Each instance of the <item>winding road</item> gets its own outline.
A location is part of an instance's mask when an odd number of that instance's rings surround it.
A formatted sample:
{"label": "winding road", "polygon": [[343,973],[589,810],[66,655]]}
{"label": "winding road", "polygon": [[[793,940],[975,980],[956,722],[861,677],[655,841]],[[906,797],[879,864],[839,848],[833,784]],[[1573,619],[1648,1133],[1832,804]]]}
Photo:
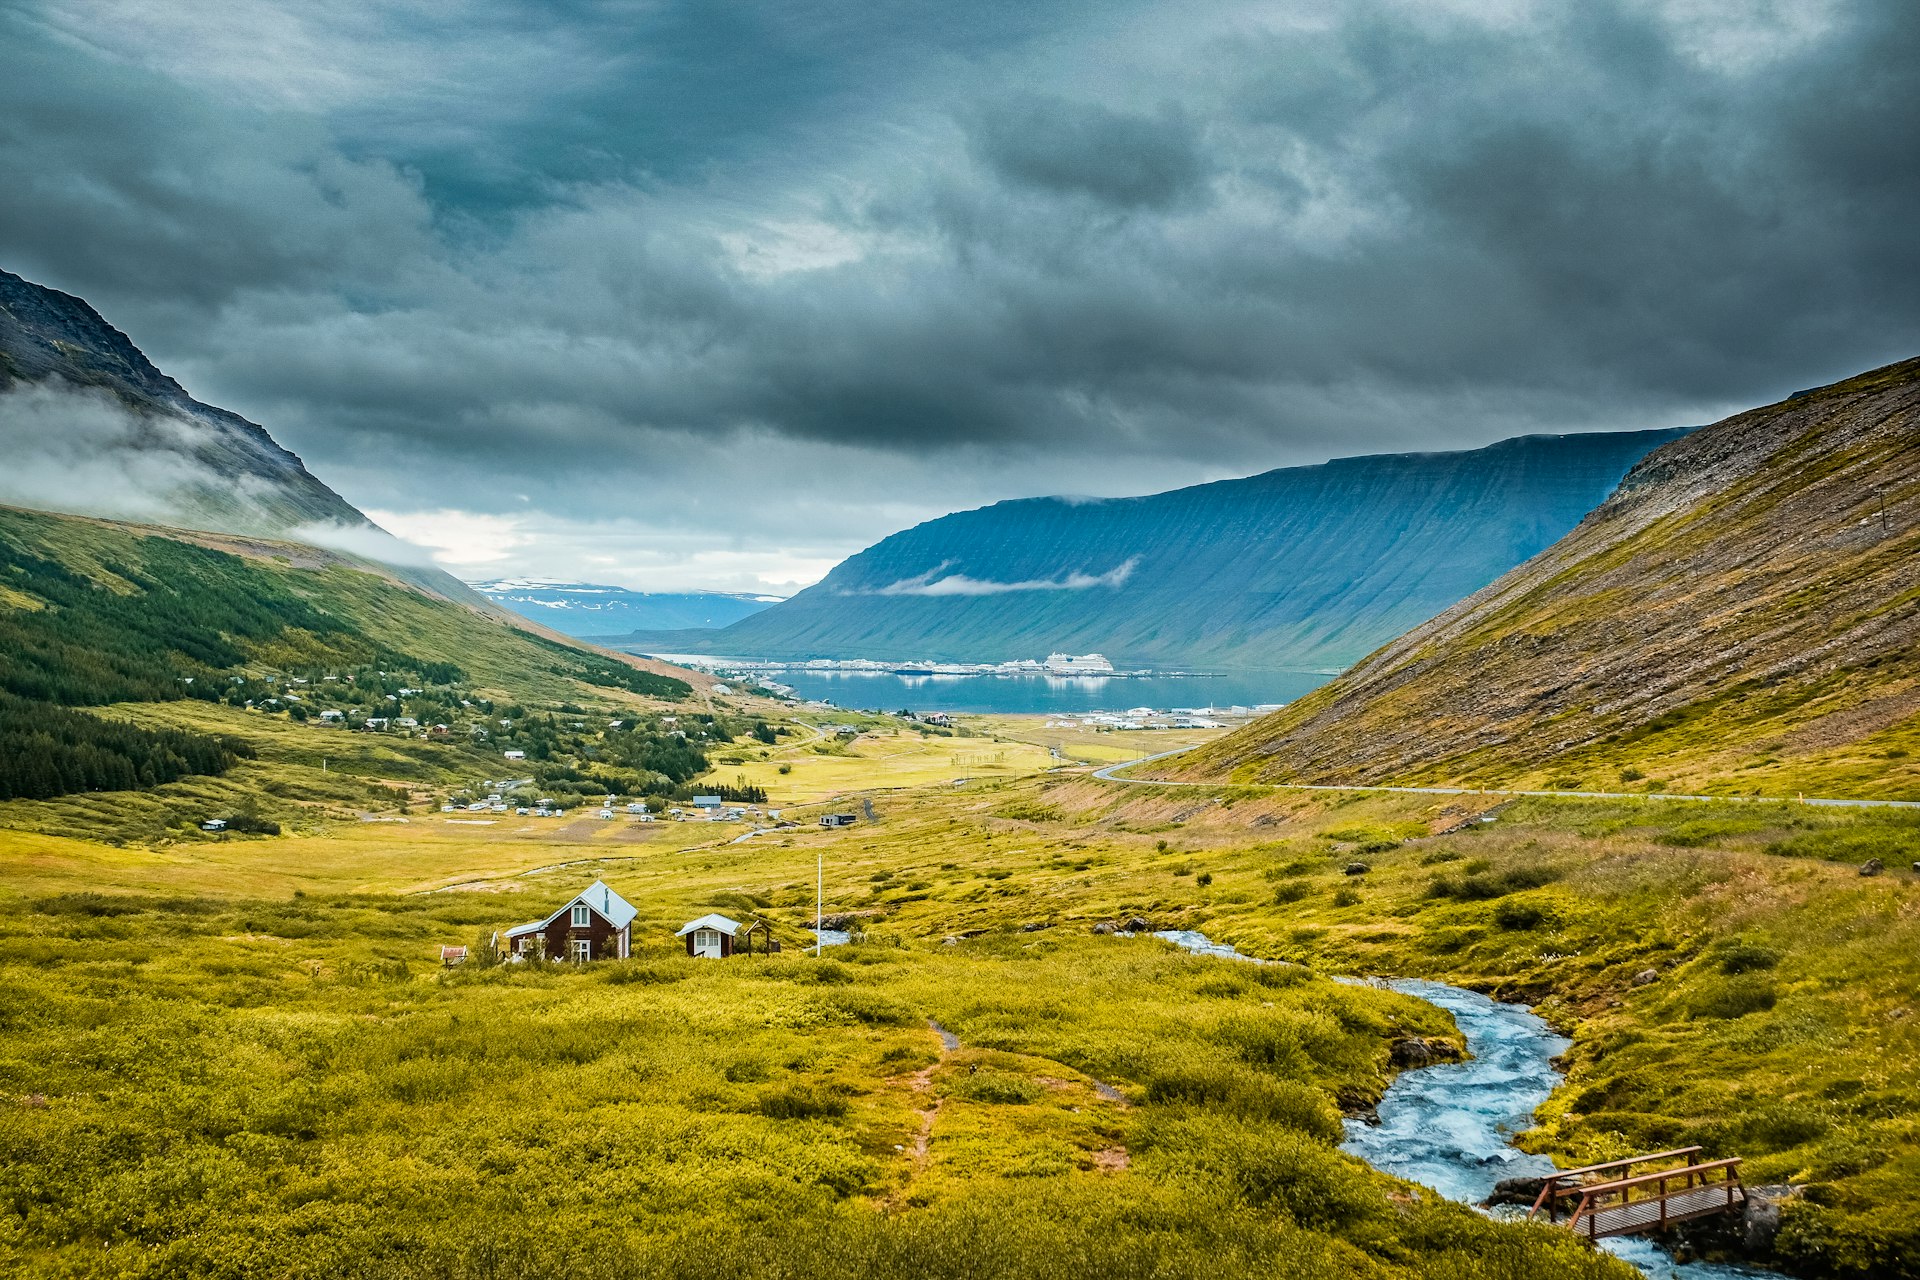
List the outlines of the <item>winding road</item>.
{"label": "winding road", "polygon": [[1237,784],[1131,778],[1119,776],[1119,772],[1196,749],[1196,744],[1096,769],[1090,776],[1101,781],[1134,785],[1215,788],[1244,786],[1272,790],[1339,792],[1368,792],[1437,795],[1481,795],[1513,797],[1695,801],[1722,801],[1744,803],[1795,803],[1827,807],[1920,809],[1920,801],[1829,798],[1629,792],[1624,793],[1552,790],[1508,790],[1489,788],[1306,784]]}

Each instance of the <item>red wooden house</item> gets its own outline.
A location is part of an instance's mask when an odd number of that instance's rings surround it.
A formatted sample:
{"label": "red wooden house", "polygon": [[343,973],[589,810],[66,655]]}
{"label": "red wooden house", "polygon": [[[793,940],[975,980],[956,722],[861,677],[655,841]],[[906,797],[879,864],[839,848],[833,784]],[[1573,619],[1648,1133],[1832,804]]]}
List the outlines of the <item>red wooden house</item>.
{"label": "red wooden house", "polygon": [[495,947],[511,956],[523,958],[540,953],[550,960],[580,962],[603,959],[626,959],[630,953],[630,927],[638,911],[602,882],[598,881],[545,919],[517,926],[495,935]]}

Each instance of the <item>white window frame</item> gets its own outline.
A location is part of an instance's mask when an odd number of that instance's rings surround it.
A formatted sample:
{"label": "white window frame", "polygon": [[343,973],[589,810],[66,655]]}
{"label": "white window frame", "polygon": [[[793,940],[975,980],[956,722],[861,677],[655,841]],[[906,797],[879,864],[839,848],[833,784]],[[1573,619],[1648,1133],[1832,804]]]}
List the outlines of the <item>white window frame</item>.
{"label": "white window frame", "polygon": [[584,963],[591,960],[591,939],[573,939],[570,946],[570,957],[574,963]]}
{"label": "white window frame", "polygon": [[574,904],[571,910],[571,926],[576,927],[588,927],[591,922],[590,908],[584,904]]}

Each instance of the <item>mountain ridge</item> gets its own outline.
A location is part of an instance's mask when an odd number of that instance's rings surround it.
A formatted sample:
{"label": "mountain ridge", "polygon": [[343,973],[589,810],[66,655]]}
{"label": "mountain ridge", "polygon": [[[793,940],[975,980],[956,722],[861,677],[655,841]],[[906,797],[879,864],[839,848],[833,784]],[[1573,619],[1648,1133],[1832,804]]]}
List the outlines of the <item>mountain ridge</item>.
{"label": "mountain ridge", "polygon": [[[264,427],[230,411],[196,400],[85,300],[0,270],[0,431],[11,420],[22,437],[38,430],[38,451],[62,450],[43,471],[30,469],[15,484],[50,487],[65,469],[78,477],[56,509],[140,519],[175,517],[171,522],[204,523],[237,533],[282,534],[307,524],[374,528],[365,516],[306,469],[299,457],[276,442]],[[105,474],[131,487],[132,493],[83,492],[90,467],[105,463],[119,468]],[[46,506],[45,495],[7,486],[0,498],[25,505]]]}
{"label": "mountain ridge", "polygon": [[1517,437],[1475,450],[1358,456],[1136,497],[1108,499],[1021,498],[924,522],[860,551],[794,598],[719,630],[642,633],[617,640],[623,647],[787,659],[824,657],[996,661],[1054,651],[1099,652],[1125,666],[1338,669],[1485,584],[1553,541],[1602,500],[1638,459],[1686,428],[1636,432]]}
{"label": "mountain ridge", "polygon": [[523,577],[474,582],[467,584],[488,599],[518,615],[582,639],[597,640],[641,630],[717,627],[739,620],[784,599],[766,594],[716,591],[649,592],[602,584],[567,582]]}
{"label": "mountain ridge", "polygon": [[1920,796],[1920,768],[1905,763],[1920,744],[1920,546],[1913,513],[1920,496],[1920,358],[1892,365],[1723,420],[1652,453],[1567,537],[1486,588],[1376,651],[1328,687],[1178,762],[1177,777],[1330,783],[1566,783],[1606,790],[1639,781],[1739,793]]}

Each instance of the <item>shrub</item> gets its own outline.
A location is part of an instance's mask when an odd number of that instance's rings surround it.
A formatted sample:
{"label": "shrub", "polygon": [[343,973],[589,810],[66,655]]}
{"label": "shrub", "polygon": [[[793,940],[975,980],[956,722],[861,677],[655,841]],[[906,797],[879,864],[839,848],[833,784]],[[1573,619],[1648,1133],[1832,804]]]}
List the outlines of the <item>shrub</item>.
{"label": "shrub", "polygon": [[1804,857],[1858,864],[1877,857],[1889,865],[1897,865],[1913,859],[1915,847],[1920,845],[1920,821],[1903,815],[1894,819],[1880,819],[1839,828],[1806,832],[1768,845],[1765,852],[1779,856]]}
{"label": "shrub", "polygon": [[1728,975],[1736,975],[1770,969],[1779,963],[1779,953],[1765,946],[1743,939],[1722,940],[1710,950],[1709,955],[1721,972]]}
{"label": "shrub", "polygon": [[1294,1080],[1280,1080],[1233,1063],[1180,1068],[1154,1075],[1147,1083],[1147,1101],[1154,1105],[1203,1107],[1244,1119],[1284,1125],[1330,1143],[1338,1141],[1343,1129],[1339,1117],[1323,1093]]}
{"label": "shrub", "polygon": [[1493,910],[1493,917],[1497,926],[1504,930],[1517,931],[1536,929],[1547,923],[1551,917],[1549,911],[1541,904],[1535,902],[1504,900],[1497,903]]}
{"label": "shrub", "polygon": [[1512,893],[1544,886],[1558,878],[1559,873],[1551,868],[1535,866],[1524,866],[1496,873],[1470,874],[1458,879],[1444,876],[1434,878],[1430,883],[1427,892],[1430,897],[1451,898],[1469,901],[1494,899]]}
{"label": "shrub", "polygon": [[1205,887],[1210,886],[1213,882],[1213,875],[1209,872],[1203,872],[1196,877],[1196,885],[1200,887]]}
{"label": "shrub", "polygon": [[822,985],[839,985],[855,981],[854,973],[839,961],[828,959],[819,959],[791,967],[782,976],[798,982]]}
{"label": "shrub", "polygon": [[662,985],[682,981],[691,976],[684,968],[628,962],[622,962],[603,969],[603,981],[613,984]]}
{"label": "shrub", "polygon": [[1307,1132],[1220,1116],[1195,1115],[1161,1125],[1150,1136],[1152,1155],[1180,1171],[1180,1176],[1204,1186],[1225,1189],[1237,1199],[1256,1208],[1279,1210],[1301,1226],[1330,1231],[1370,1216],[1380,1199],[1362,1165],[1338,1155]]}
{"label": "shrub", "polygon": [[835,992],[831,998],[833,1006],[852,1020],[869,1025],[884,1025],[901,1026],[917,1024],[920,1020],[911,1009],[891,998],[880,993],[863,989],[847,989]]}
{"label": "shrub", "polygon": [[1696,990],[1688,1001],[1689,1012],[1696,1018],[1734,1019],[1754,1013],[1772,1009],[1777,999],[1775,988],[1769,980],[1750,976],[1743,976],[1729,980],[1710,983]]}
{"label": "shrub", "polygon": [[975,1102],[999,1105],[1021,1105],[1039,1101],[1047,1093],[1044,1086],[1024,1076],[990,1068],[975,1071],[959,1080],[950,1090],[953,1095]]}
{"label": "shrub", "polygon": [[1302,881],[1294,880],[1279,885],[1274,892],[1273,901],[1280,906],[1300,901],[1310,896],[1314,890],[1311,885]]}
{"label": "shrub", "polygon": [[1752,819],[1699,819],[1682,823],[1657,835],[1655,842],[1672,847],[1692,848],[1710,844],[1721,837],[1751,833],[1762,829],[1765,823]]}
{"label": "shrub", "polygon": [[1319,833],[1322,838],[1336,842],[1355,846],[1354,852],[1365,853],[1386,852],[1398,847],[1401,841],[1391,830],[1382,827],[1369,825],[1356,825],[1327,829]]}
{"label": "shrub", "polygon": [[1358,891],[1350,886],[1343,885],[1335,891],[1332,897],[1332,904],[1337,907],[1350,907],[1360,904],[1361,896]]}
{"label": "shrub", "polygon": [[938,1061],[938,1055],[923,1047],[911,1045],[894,1045],[883,1052],[880,1058],[881,1065],[894,1070],[916,1070],[933,1064]]}
{"label": "shrub", "polygon": [[784,1120],[830,1119],[845,1116],[847,1109],[845,1101],[810,1084],[795,1084],[763,1092],[758,1099],[758,1111],[770,1118]]}

